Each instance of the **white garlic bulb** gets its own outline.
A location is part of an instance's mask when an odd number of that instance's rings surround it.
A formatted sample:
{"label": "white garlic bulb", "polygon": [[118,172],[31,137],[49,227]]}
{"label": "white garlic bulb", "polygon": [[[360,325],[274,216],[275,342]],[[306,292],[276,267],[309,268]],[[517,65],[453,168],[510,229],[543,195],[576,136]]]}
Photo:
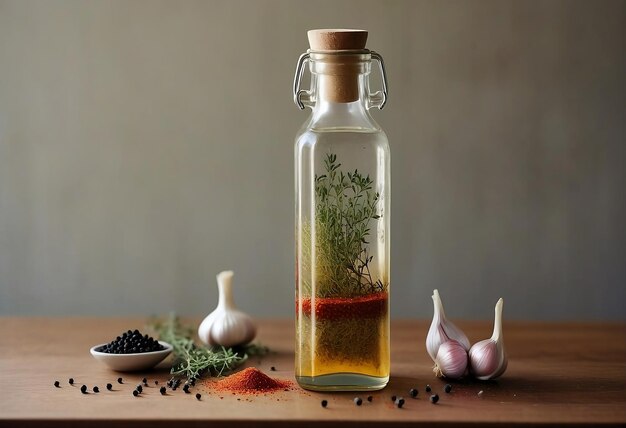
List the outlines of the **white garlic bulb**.
{"label": "white garlic bulb", "polygon": [[435,362],[440,345],[445,342],[451,340],[457,341],[466,351],[470,349],[470,344],[466,335],[450,321],[446,318],[441,299],[438,290],[434,290],[432,298],[434,305],[434,313],[433,318],[426,340],[426,345],[427,351],[433,361]]}
{"label": "white garlic bulb", "polygon": [[470,369],[472,373],[477,379],[484,380],[493,379],[498,377],[504,373],[507,367],[508,361],[505,351],[503,342],[502,325],[502,317],[503,299],[499,298],[495,308],[495,313],[494,328],[492,337],[474,344],[469,351],[470,365]]}
{"label": "white garlic bulb", "polygon": [[464,376],[467,370],[468,364],[468,354],[466,349],[456,340],[450,340],[440,344],[437,354],[433,370],[438,377],[445,377],[453,379],[458,379]]}
{"label": "white garlic bulb", "polygon": [[232,283],[233,271],[223,271],[217,275],[218,288],[219,292],[219,299],[217,308],[203,320],[198,329],[198,335],[201,341],[210,346],[221,345],[227,347],[246,344],[253,340],[256,334],[256,326],[250,316],[236,309],[233,301],[232,290]]}

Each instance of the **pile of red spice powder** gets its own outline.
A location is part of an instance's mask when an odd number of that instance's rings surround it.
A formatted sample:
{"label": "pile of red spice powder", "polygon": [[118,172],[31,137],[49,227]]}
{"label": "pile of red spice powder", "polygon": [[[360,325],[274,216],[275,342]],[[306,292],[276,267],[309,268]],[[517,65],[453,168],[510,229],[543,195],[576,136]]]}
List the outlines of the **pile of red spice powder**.
{"label": "pile of red spice powder", "polygon": [[218,391],[225,391],[248,394],[263,393],[272,392],[289,388],[293,385],[291,382],[274,379],[266,375],[262,372],[254,367],[250,367],[227,377],[213,384],[214,389]]}

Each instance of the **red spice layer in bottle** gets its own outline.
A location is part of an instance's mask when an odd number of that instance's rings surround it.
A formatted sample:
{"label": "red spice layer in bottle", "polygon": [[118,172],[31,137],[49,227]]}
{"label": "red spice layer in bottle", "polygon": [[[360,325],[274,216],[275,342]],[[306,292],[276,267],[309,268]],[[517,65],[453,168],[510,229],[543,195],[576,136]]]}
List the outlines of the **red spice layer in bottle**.
{"label": "red spice layer in bottle", "polygon": [[[354,318],[374,318],[382,316],[387,312],[388,302],[388,294],[384,292],[351,298],[315,298],[315,315],[317,319],[325,319],[332,320]],[[311,315],[312,298],[303,298],[301,302],[302,313],[307,316]]]}
{"label": "red spice layer in bottle", "polygon": [[283,390],[292,386],[291,382],[274,379],[266,375],[262,372],[254,367],[250,367],[214,383],[213,386],[216,391],[227,391],[241,393],[265,393]]}

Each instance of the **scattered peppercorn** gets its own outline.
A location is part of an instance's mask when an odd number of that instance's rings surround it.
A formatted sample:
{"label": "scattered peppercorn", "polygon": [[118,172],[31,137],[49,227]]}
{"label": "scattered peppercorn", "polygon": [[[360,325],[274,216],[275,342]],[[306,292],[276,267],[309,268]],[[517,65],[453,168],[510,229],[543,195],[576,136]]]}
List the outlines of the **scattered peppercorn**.
{"label": "scattered peppercorn", "polygon": [[72,385],[74,384],[74,380],[73,378],[69,378],[69,384]]}
{"label": "scattered peppercorn", "polygon": [[195,386],[196,379],[195,378],[191,378],[190,383],[191,386]]}
{"label": "scattered peppercorn", "polygon": [[55,387],[59,388],[60,386],[60,385],[59,381],[55,381],[54,384]]}
{"label": "scattered peppercorn", "polygon": [[99,388],[98,386],[94,386],[93,388],[93,392],[95,393],[99,393]]}
{"label": "scattered peppercorn", "polygon": [[166,387],[162,386],[160,389],[160,391],[161,395],[165,395],[166,393]]}
{"label": "scattered peppercorn", "polygon": [[143,378],[142,381],[144,385],[144,386],[148,386],[147,382],[147,378]]}
{"label": "scattered peppercorn", "polygon": [[123,384],[122,376],[121,378],[120,376],[117,380],[117,381],[119,384]]}
{"label": "scattered peppercorn", "polygon": [[430,385],[427,384],[425,390],[427,392],[431,392],[431,390],[432,390]]}
{"label": "scattered peppercorn", "polygon": [[354,402],[357,406],[361,406],[362,404],[362,399],[359,397],[355,397],[353,401],[354,401]]}
{"label": "scattered peppercorn", "polygon": [[273,365],[270,369],[272,371],[276,371],[276,369]]}
{"label": "scattered peppercorn", "polygon": [[450,393],[452,389],[452,386],[450,384],[446,384],[444,388],[445,393]]}
{"label": "scattered peppercorn", "polygon": [[157,380],[155,380],[155,385],[158,385],[159,383],[159,381]]}
{"label": "scattered peppercorn", "polygon": [[189,389],[189,385],[185,384],[183,387],[183,391],[186,393],[190,393]]}
{"label": "scattered peppercorn", "polygon": [[201,399],[201,394],[199,393],[196,394],[196,399],[199,400]]}
{"label": "scattered peppercorn", "polygon": [[395,401],[395,405],[399,408],[402,408],[405,403],[405,401],[404,399],[400,397]]}
{"label": "scattered peppercorn", "polygon": [[111,383],[107,383],[107,384],[106,386],[107,390],[111,391],[112,389],[112,385]]}
{"label": "scattered peppercorn", "polygon": [[392,396],[391,397],[391,401],[394,402],[395,402],[397,397],[394,395]]}
{"label": "scattered peppercorn", "polygon": [[87,392],[87,387],[86,385],[82,385],[80,389],[81,391],[81,393],[86,394]]}
{"label": "scattered peppercorn", "polygon": [[121,335],[116,337],[113,341],[97,348],[95,351],[113,354],[126,354],[150,352],[159,351],[165,349],[157,340],[147,335],[142,335],[138,330],[132,331],[129,330]]}
{"label": "scattered peppercorn", "polygon": [[140,385],[137,385],[136,389],[140,394],[143,390],[142,385],[138,384]]}
{"label": "scattered peppercorn", "polygon": [[139,393],[137,390],[133,390],[132,395],[136,397],[140,394]]}
{"label": "scattered peppercorn", "polygon": [[326,400],[322,400],[321,402],[321,406],[324,408],[326,408],[328,404],[328,401]]}
{"label": "scattered peppercorn", "polygon": [[412,398],[416,398],[418,394],[418,390],[414,388],[410,389],[409,393]]}
{"label": "scattered peppercorn", "polygon": [[367,397],[367,401],[370,402],[374,401],[373,400],[373,395],[372,397],[371,395]]}
{"label": "scattered peppercorn", "polygon": [[439,396],[436,394],[432,395],[431,395],[430,399],[431,403],[436,404],[439,400]]}

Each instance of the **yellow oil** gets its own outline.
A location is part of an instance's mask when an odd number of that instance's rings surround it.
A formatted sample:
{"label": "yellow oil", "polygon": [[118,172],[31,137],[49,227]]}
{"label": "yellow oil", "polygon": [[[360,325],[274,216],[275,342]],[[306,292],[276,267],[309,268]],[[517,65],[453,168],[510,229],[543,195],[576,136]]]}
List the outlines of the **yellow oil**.
{"label": "yellow oil", "polygon": [[389,323],[388,311],[382,314],[367,314],[339,319],[314,319],[308,314],[298,313],[296,324],[296,355],[295,374],[298,381],[304,388],[318,390],[371,390],[384,388],[388,380],[390,368]]}

